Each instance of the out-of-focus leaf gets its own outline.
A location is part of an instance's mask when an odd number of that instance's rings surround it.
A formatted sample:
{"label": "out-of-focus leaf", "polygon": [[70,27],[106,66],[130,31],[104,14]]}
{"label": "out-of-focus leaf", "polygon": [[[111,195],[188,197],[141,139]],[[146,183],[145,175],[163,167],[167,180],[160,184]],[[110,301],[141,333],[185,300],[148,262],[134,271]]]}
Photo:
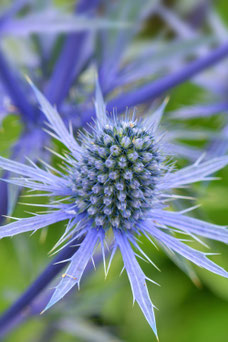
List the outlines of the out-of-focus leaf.
{"label": "out-of-focus leaf", "polygon": [[12,34],[15,36],[26,36],[33,33],[39,33],[51,34],[84,31],[92,31],[100,29],[123,29],[131,26],[130,22],[113,21],[109,19],[101,18],[87,18],[82,16],[62,15],[54,15],[46,13],[39,13],[41,14],[31,15],[26,17],[22,19],[15,19],[12,21],[6,23],[1,29],[1,34]]}
{"label": "out-of-focus leaf", "polygon": [[88,342],[121,342],[121,340],[109,333],[108,330],[90,323],[84,320],[78,319],[72,320],[74,319],[62,319],[58,324],[58,328],[75,336],[82,339],[83,341]]}

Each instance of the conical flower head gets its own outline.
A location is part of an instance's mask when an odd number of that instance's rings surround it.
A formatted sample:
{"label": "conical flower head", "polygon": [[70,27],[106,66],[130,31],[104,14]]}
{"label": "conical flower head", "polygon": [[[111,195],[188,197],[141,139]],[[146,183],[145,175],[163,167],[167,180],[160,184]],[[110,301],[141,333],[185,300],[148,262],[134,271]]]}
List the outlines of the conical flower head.
{"label": "conical flower head", "polygon": [[92,226],[101,227],[105,230],[109,228],[132,229],[143,216],[152,206],[153,200],[156,193],[156,189],[157,180],[161,174],[161,160],[153,134],[143,126],[143,122],[131,121],[126,117],[122,122],[116,119],[110,120],[106,124],[101,127],[95,126],[91,134],[81,135],[81,139],[82,153],[79,161],[72,175],[72,180],[75,185],[75,194],[76,204],[81,212],[86,212],[88,216],[92,221]]}

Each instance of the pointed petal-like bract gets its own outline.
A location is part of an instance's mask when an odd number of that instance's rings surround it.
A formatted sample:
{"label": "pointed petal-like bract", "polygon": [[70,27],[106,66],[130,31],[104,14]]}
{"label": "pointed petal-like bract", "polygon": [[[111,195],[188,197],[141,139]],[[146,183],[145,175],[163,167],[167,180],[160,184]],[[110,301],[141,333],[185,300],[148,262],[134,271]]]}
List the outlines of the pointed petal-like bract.
{"label": "pointed petal-like bract", "polygon": [[57,111],[49,102],[43,95],[35,86],[29,79],[28,80],[32,87],[34,91],[41,108],[42,111],[47,118],[50,123],[52,128],[61,142],[67,147],[74,156],[74,157],[78,158],[80,150],[80,147],[76,141],[73,136],[67,129],[65,125]]}
{"label": "pointed petal-like bract", "polygon": [[[222,156],[226,154],[227,154],[228,148],[228,124],[227,124],[223,127],[222,131],[219,132],[220,134],[217,139],[214,139],[210,142],[209,143],[207,147],[206,145],[206,149],[207,151],[209,156]],[[222,138],[224,137],[225,139]]]}
{"label": "pointed petal-like bract", "polygon": [[203,152],[203,150],[186,144],[180,143],[172,143],[168,142],[166,149],[167,153],[171,154],[172,155],[180,156],[187,159],[187,160],[195,162],[202,154]]}
{"label": "pointed petal-like bract", "polygon": [[198,105],[192,106],[184,107],[171,113],[170,116],[175,119],[183,120],[196,118],[203,117],[209,117],[213,115],[217,114],[220,112],[227,111],[228,109],[228,103],[226,102],[222,102],[220,103],[214,103]]}
{"label": "pointed petal-like bract", "polygon": [[67,187],[69,184],[66,179],[57,176],[49,173],[37,167],[37,168],[33,167],[17,162],[11,160],[0,156],[0,170],[2,167],[2,169],[27,177],[31,178],[31,180],[34,180],[38,182],[44,182],[42,183],[54,186],[53,185],[58,189],[60,187]]}
{"label": "pointed petal-like bract", "polygon": [[20,219],[19,220],[0,227],[0,239],[4,237],[11,237],[18,234],[30,231],[35,231],[39,229],[47,226],[54,223],[62,221],[68,219],[72,217],[73,216],[68,213],[63,211],[55,211],[55,212],[48,214],[39,215],[32,217]]}
{"label": "pointed petal-like bract", "polygon": [[[45,192],[45,196],[67,196],[72,195],[72,189],[68,186],[63,186],[63,184],[59,184],[55,182],[57,184],[46,184],[32,181],[27,178],[21,177],[22,178],[18,178],[6,179],[8,178],[1,179],[5,182],[16,185],[22,187],[37,191],[43,191]],[[44,194],[40,193],[42,194],[36,194],[36,196],[44,196]]]}
{"label": "pointed petal-like bract", "polygon": [[57,286],[54,293],[51,298],[44,311],[48,309],[56,303],[66,295],[72,288],[74,286],[79,283],[85,268],[93,254],[96,244],[99,238],[99,232],[95,229],[90,229],[87,233],[77,252],[73,256],[70,261],[70,264],[66,271],[66,273],[62,275],[62,278],[60,282]]}
{"label": "pointed petal-like bract", "polygon": [[154,307],[150,299],[146,283],[146,278],[137,261],[131,246],[127,238],[123,233],[119,231],[114,232],[117,245],[118,245],[121,252],[124,264],[125,269],[126,269],[131,286],[132,291],[134,300],[136,300],[149,324],[153,330],[157,338],[157,331],[155,318],[154,311]]}
{"label": "pointed petal-like bract", "polygon": [[168,98],[166,98],[160,106],[154,111],[152,115],[151,115],[143,121],[144,126],[148,128],[146,129],[153,131],[151,132],[155,133],[159,125],[161,120],[166,106],[168,102]]}
{"label": "pointed petal-like bract", "polygon": [[176,238],[163,232],[162,230],[156,228],[152,220],[150,225],[149,221],[145,222],[143,228],[151,234],[152,236],[171,250],[172,250],[183,256],[200,267],[204,268],[214,273],[222,276],[228,278],[228,273],[221,267],[220,267],[206,257],[206,254],[194,249],[183,243]]}
{"label": "pointed petal-like bract", "polygon": [[61,13],[61,15],[55,15],[50,16],[49,14],[44,12],[43,14],[34,15],[28,15],[20,19],[16,19],[8,21],[3,27],[2,25],[2,31],[6,34],[13,34],[17,36],[26,36],[30,35],[34,33],[40,34],[42,33],[49,34],[68,33],[92,31],[102,29],[124,29],[129,28],[131,24],[126,22],[120,21],[113,21],[106,18],[87,18],[84,16],[76,16],[68,15]]}
{"label": "pointed petal-like bract", "polygon": [[198,235],[203,236],[207,238],[223,242],[228,244],[228,229],[224,227],[206,222],[201,220],[186,216],[178,213],[179,212],[174,212],[162,210],[153,210],[151,213],[151,218],[155,220],[162,225],[166,225],[177,228],[189,233]]}
{"label": "pointed petal-like bract", "polygon": [[96,115],[97,121],[100,127],[105,127],[103,126],[107,123],[106,108],[103,96],[101,90],[98,78],[97,76],[96,82],[95,99],[95,105]]}
{"label": "pointed petal-like bract", "polygon": [[208,161],[204,162],[200,164],[194,164],[190,166],[184,168],[171,174],[166,174],[168,175],[164,177],[162,182],[159,186],[159,188],[164,189],[178,187],[187,184],[193,183],[195,182],[207,180],[206,176],[210,175],[226,166],[228,163],[228,159],[227,155],[222,157],[214,158]]}

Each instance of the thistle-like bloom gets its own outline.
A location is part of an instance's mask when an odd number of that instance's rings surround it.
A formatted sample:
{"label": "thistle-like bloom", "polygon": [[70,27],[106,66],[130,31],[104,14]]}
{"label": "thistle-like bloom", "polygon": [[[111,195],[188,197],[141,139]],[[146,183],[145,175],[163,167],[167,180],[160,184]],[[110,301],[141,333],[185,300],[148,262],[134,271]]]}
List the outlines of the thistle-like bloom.
{"label": "thistle-like bloom", "polygon": [[[188,55],[192,56],[202,43],[208,45],[208,41],[204,42],[193,37],[192,41],[161,41],[157,39],[138,45],[137,40],[133,39],[139,30],[147,16],[155,10],[154,3],[148,0],[137,1],[133,4],[131,0],[109,2],[97,0],[81,0],[76,2],[75,9],[76,16],[58,16],[55,7],[49,12],[45,2],[43,12],[39,14],[34,13],[33,2],[25,0],[21,0],[13,3],[11,8],[0,17],[2,39],[7,41],[7,32],[15,35],[20,34],[25,35],[21,49],[26,48],[26,52],[23,56],[23,64],[19,60],[12,69],[7,61],[7,53],[14,57],[10,59],[16,62],[14,51],[6,50],[6,56],[0,51],[0,80],[16,111],[22,119],[24,129],[18,140],[11,148],[12,158],[23,163],[25,155],[35,162],[40,158],[49,158],[49,154],[42,147],[49,144],[49,137],[42,132],[44,116],[34,108],[33,97],[20,75],[20,69],[26,70],[36,81],[49,101],[61,109],[62,117],[71,122],[74,129],[80,128],[88,123],[92,117],[91,92],[85,77],[80,77],[85,74],[89,76],[91,66],[97,63],[99,78],[103,94],[112,100],[107,106],[110,110],[117,107],[118,113],[124,112],[125,108],[141,104],[146,105],[160,95],[224,58],[228,52],[227,44],[190,63],[182,65]],[[6,193],[0,199],[0,223],[4,214],[11,215],[21,190],[0,181],[0,193]],[[71,32],[64,40],[60,54],[56,56],[55,39],[42,38],[38,33],[45,32],[53,32],[54,36],[61,30],[63,32]],[[195,161],[201,152],[195,148],[178,144],[171,146],[181,155]],[[0,123],[9,109],[0,103]],[[115,31],[111,30],[101,30],[94,35],[92,28],[115,27]],[[95,37],[99,42],[99,53],[94,49]],[[44,25],[40,20],[40,16],[45,16],[48,25]],[[79,94],[78,101],[73,98],[68,94]],[[28,11],[20,12],[29,2]],[[32,138],[37,143],[31,144],[26,143]],[[32,32],[37,34],[37,40],[33,40]],[[47,66],[52,66],[52,74],[47,70]],[[53,56],[58,58],[53,67]],[[2,175],[9,179],[12,173]],[[84,31],[80,16],[84,18]],[[175,69],[180,64],[182,68]],[[123,26],[122,22],[129,23]],[[99,10],[101,4],[103,11]],[[166,76],[160,77],[165,72]]]}
{"label": "thistle-like bloom", "polygon": [[[36,165],[28,166],[0,157],[0,167],[23,177],[9,180],[17,185],[40,191],[51,199],[49,206],[50,212],[19,220],[1,227],[0,238],[30,231],[36,231],[41,228],[60,221],[68,220],[65,233],[57,243],[56,247],[66,242],[70,245],[72,237],[84,237],[79,249],[69,260],[69,265],[46,308],[47,310],[67,294],[72,287],[79,284],[86,265],[93,256],[94,251],[100,242],[104,258],[105,273],[107,273],[116,250],[120,250],[134,297],[157,337],[157,333],[153,305],[150,299],[146,283],[149,279],[143,272],[136,259],[136,249],[144,258],[149,259],[138,244],[137,237],[143,235],[154,240],[167,249],[214,273],[228,278],[228,273],[206,257],[206,253],[193,249],[174,236],[175,231],[193,236],[197,235],[228,243],[228,230],[224,227],[208,223],[183,215],[183,213],[164,210],[167,199],[175,195],[169,194],[171,190],[197,181],[208,180],[208,176],[228,164],[228,157],[216,158],[206,162],[200,162],[178,171],[173,171],[162,152],[156,132],[164,107],[165,103],[149,118],[141,120],[126,115],[124,119],[110,118],[106,116],[106,109],[100,89],[97,84],[95,105],[96,111],[96,119],[94,127],[88,132],[81,133],[78,142],[73,136],[72,132],[68,130],[57,112],[37,89],[33,87],[43,112],[47,117],[52,135],[63,143],[69,151],[61,157],[63,162],[63,172],[58,171],[47,165],[45,171]],[[105,243],[108,236],[113,239],[111,243],[112,251],[107,270],[105,262]]]}

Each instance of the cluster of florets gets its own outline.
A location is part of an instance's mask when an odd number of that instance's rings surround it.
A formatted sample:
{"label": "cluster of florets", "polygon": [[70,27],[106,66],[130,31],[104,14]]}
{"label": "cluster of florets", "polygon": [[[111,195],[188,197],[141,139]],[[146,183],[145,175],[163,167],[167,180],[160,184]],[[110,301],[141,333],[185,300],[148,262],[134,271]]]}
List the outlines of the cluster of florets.
{"label": "cluster of florets", "polygon": [[154,197],[157,180],[161,173],[160,166],[160,158],[153,135],[136,122],[123,121],[119,123],[105,125],[99,133],[94,131],[92,134],[88,134],[82,138],[82,146],[83,152],[82,157],[77,165],[74,177],[76,189],[76,204],[81,212],[87,212],[88,217],[92,219],[94,226],[102,226],[105,230],[109,228],[131,229],[147,210],[151,208]]}

